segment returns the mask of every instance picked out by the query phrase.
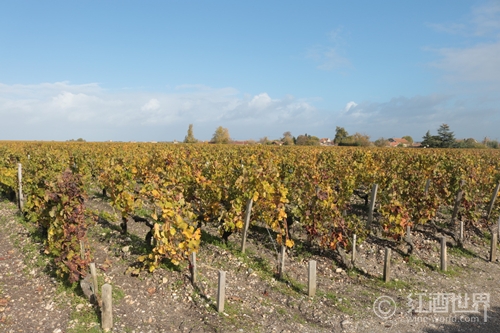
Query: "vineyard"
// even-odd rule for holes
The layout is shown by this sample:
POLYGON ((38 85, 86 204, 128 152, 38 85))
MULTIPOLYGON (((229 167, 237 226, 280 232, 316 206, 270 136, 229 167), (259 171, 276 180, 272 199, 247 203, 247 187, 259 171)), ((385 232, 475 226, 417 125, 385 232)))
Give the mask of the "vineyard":
MULTIPOLYGON (((192 267, 191 254, 203 248, 207 230, 216 230, 222 242, 229 242, 234 236, 247 233, 246 220, 250 223, 249 232, 258 227, 272 236, 276 249, 291 252, 298 246, 335 260, 339 266, 350 269, 356 266, 348 255, 353 251, 353 239, 358 247, 369 239, 383 240, 386 247, 404 250, 404 255, 410 257, 416 246, 412 239, 420 233, 434 232, 447 236, 452 247, 461 248, 465 238, 490 236, 495 231, 500 213, 500 204, 496 199, 500 177, 500 154, 492 150, 374 149, 332 147, 284 147, 107 143, 64 143, 0 142, 0 192, 12 200, 17 200, 25 218, 38 228, 43 236, 46 255, 51 258, 58 278, 74 283, 87 275, 88 267, 93 260, 93 250, 88 244, 87 231, 100 213, 85 207, 90 197, 102 197, 110 203, 115 218, 120 220, 120 233, 127 235, 131 224, 141 224, 148 230, 143 240, 148 251, 138 256, 125 273, 135 276, 149 274, 166 264, 181 267, 192 267)), ((277 277, 284 273, 276 266, 277 277)))

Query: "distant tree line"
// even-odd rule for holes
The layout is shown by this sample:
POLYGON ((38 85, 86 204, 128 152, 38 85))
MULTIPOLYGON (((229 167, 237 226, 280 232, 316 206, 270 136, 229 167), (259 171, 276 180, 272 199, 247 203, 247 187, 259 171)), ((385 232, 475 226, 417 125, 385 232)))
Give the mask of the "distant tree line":
POLYGON ((499 142, 496 140, 491 140, 486 137, 482 142, 477 142, 474 138, 469 138, 462 140, 456 140, 454 134, 450 129, 449 125, 443 123, 439 128, 436 135, 431 135, 429 130, 423 137, 423 141, 421 143, 422 147, 433 148, 488 148, 499 149, 499 142))
MULTIPOLYGON (((430 130, 425 134, 421 143, 421 147, 426 148, 491 148, 496 149, 500 148, 500 143, 496 140, 492 140, 485 138, 481 143, 472 138, 461 140, 456 140, 454 134, 450 129, 449 125, 443 124, 437 129, 437 135, 431 135, 430 130)), ((334 144, 340 146, 353 146, 366 147, 371 146, 384 147, 389 146, 389 139, 381 138, 371 142, 368 135, 357 133, 350 135, 344 127, 337 126, 335 131, 334 144)), ((266 137, 260 138, 259 143, 266 145, 276 144, 281 145, 292 145, 315 146, 320 145, 320 139, 316 136, 305 134, 295 137, 287 130, 279 140, 270 140, 266 137)), ((228 129, 221 126, 219 126, 214 133, 210 142, 217 144, 227 144, 232 142, 228 129)), ((193 133, 193 124, 190 124, 185 138, 183 142, 190 144, 198 142, 193 133)), ((413 145, 413 138, 410 136, 403 136, 407 143, 400 143, 400 146, 413 145)), ((255 144, 256 142, 248 139, 247 144, 255 144)), ((68 141, 86 141, 80 138, 68 141)))
POLYGON ((334 143, 340 146, 360 146, 364 147, 371 146, 370 137, 364 134, 356 133, 353 135, 349 135, 347 131, 342 127, 336 126, 336 132, 334 140, 334 143))

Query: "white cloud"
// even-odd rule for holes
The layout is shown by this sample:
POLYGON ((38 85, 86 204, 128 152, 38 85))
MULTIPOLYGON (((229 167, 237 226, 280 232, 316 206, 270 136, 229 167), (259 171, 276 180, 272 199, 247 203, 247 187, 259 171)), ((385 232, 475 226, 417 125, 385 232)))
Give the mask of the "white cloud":
POLYGON ((152 99, 151 99, 145 104, 141 107, 142 112, 143 111, 152 111, 157 110, 160 108, 160 104, 158 100, 154 98, 152 99))
POLYGON ((252 108, 254 107, 258 109, 264 109, 269 106, 272 102, 271 98, 269 96, 267 93, 261 93, 253 98, 248 104, 249 107, 252 108))
POLYGON ((474 82, 495 83, 500 84, 500 41, 492 43, 485 43, 466 48, 443 48, 436 51, 442 57, 430 65, 445 72, 445 78, 452 82, 474 82))
POLYGON ((445 47, 429 49, 438 55, 439 59, 430 63, 431 68, 438 69, 446 81, 456 92, 457 84, 469 84, 461 88, 468 92, 474 90, 478 92, 493 91, 500 94, 500 1, 489 1, 479 6, 473 7, 469 15, 460 22, 428 24, 438 31, 460 35, 466 38, 462 44, 468 46, 452 47, 445 47))
MULTIPOLYGON (((237 129, 238 135, 231 133, 234 138, 256 138, 276 126, 291 126, 295 124, 302 124, 315 115, 316 110, 309 102, 289 96, 281 98, 273 98, 264 92, 253 96, 243 95, 233 88, 223 88, 219 89, 198 85, 183 85, 169 91, 152 93, 129 90, 111 92, 103 89, 97 84, 75 85, 65 82, 34 85, 12 85, 0 84, 0 116, 4 128, 0 134, 0 139, 69 139, 77 136, 92 140, 120 139, 125 140, 170 140, 183 137, 189 123, 196 123, 197 135, 201 138, 209 138, 213 130, 220 125, 237 129), (20 122, 27 125, 23 127, 24 132, 17 129, 20 122)), ((280 132, 294 128, 288 127, 279 130, 280 132)))
POLYGON ((374 139, 381 137, 399 137, 405 135, 411 135, 417 142, 429 129, 433 134, 442 123, 448 123, 458 139, 472 137, 480 140, 486 136, 493 138, 498 137, 496 125, 500 120, 500 111, 497 106, 500 105, 500 96, 495 98, 490 95, 486 99, 476 96, 469 96, 438 94, 430 95, 418 95, 411 97, 402 96, 393 98, 386 102, 362 102, 355 105, 350 102, 339 112, 339 116, 335 119, 335 123, 341 124, 349 132, 354 131, 368 134, 374 139))
POLYGON ((344 111, 345 113, 349 111, 352 108, 357 106, 358 104, 353 101, 351 101, 347 103, 344 109, 344 111))

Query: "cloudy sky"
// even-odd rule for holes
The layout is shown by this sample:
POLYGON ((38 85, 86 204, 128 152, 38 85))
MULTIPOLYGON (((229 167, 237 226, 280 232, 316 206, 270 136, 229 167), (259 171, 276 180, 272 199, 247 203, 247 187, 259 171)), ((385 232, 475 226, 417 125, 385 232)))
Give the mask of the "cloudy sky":
POLYGON ((429 130, 434 134, 441 123, 448 123, 457 138, 500 138, 500 1, 421 0, 417 1, 217 1, 19 1, 3 1, 0 5, 0 140, 64 140, 81 137, 89 141, 115 140, 160 141, 183 140, 189 124, 193 123, 195 138, 209 140, 218 125, 227 127, 233 139, 279 138, 286 130, 296 136, 305 133, 322 137, 334 137, 336 125, 343 127, 350 133, 360 132, 374 139, 411 135, 417 142, 429 130))

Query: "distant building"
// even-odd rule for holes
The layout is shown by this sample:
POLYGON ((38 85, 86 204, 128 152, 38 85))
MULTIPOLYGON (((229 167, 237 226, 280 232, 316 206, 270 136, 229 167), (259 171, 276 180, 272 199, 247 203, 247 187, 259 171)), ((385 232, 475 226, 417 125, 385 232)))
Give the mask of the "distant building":
POLYGON ((410 146, 410 144, 406 139, 402 138, 389 138, 388 140, 390 148, 391 147, 397 147, 399 146, 406 147, 410 146))
POLYGON ((319 140, 320 144, 321 145, 326 146, 330 145, 333 145, 333 141, 328 138, 322 138, 319 140))

